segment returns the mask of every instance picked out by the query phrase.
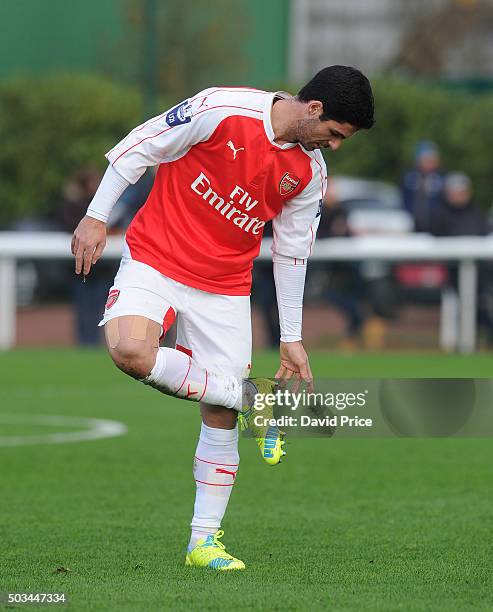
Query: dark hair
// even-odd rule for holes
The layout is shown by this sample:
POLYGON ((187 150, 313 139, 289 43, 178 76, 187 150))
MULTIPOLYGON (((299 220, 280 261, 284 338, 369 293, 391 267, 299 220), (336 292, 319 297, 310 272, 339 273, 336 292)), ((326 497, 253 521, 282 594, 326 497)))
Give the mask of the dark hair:
POLYGON ((349 66, 333 65, 322 69, 300 90, 297 96, 300 101, 307 102, 314 100, 322 102, 323 106, 323 112, 320 118, 323 122, 330 119, 343 123, 348 123, 358 128, 369 129, 374 125, 374 98, 369 80, 358 70, 349 66))

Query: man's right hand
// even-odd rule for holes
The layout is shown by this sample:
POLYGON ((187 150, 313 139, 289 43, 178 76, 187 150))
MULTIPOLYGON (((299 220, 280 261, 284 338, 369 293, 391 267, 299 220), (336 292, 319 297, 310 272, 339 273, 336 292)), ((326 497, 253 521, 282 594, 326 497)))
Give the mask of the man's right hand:
POLYGON ((313 377, 309 362, 308 357, 301 341, 285 342, 280 341, 280 366, 275 376, 275 378, 285 383, 294 375, 295 379, 295 383, 292 389, 294 393, 298 392, 302 380, 306 382, 308 387, 308 391, 313 392, 313 377))
POLYGON ((86 215, 80 222, 74 232, 71 245, 71 251, 75 258, 75 271, 77 275, 82 272, 85 276, 89 274, 92 265, 96 263, 100 258, 106 244, 106 224, 103 222, 86 215))

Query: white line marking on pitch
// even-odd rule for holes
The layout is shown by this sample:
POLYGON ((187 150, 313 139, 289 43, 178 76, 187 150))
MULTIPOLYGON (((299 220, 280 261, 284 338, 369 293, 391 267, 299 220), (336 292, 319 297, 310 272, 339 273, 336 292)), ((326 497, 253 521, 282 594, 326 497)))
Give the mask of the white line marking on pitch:
POLYGON ((115 421, 89 418, 52 415, 14 414, 6 414, 0 413, 0 424, 21 424, 31 425, 80 427, 85 429, 80 431, 20 436, 0 436, 0 446, 17 446, 39 444, 48 444, 71 443, 119 436, 127 434, 128 429, 123 423, 115 421))

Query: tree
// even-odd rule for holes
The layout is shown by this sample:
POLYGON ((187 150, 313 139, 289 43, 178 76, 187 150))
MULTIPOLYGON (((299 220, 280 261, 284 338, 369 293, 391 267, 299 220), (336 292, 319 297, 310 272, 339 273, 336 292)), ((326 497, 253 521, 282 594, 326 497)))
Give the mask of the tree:
MULTIPOLYGON (((194 3, 192 7, 180 0, 170 0, 155 3, 156 60, 143 56, 142 61, 156 63, 158 92, 168 102, 172 103, 208 86, 218 84, 239 83, 247 70, 243 50, 248 31, 248 17, 243 0, 208 0, 207 4, 194 3)), ((123 57, 139 57, 138 49, 146 49, 145 39, 150 33, 145 0, 127 0, 125 13, 130 32, 123 44, 123 57)), ((137 78, 142 84, 143 68, 135 61, 125 75, 133 80, 137 78)), ((122 68, 120 59, 118 71, 122 68)))
POLYGON ((113 83, 104 78, 94 75, 57 75, 43 78, 28 77, 18 78, 0 84, 0 176, 0 227, 5 227, 16 218, 53 212, 63 186, 71 175, 83 166, 90 164, 103 169, 107 164, 103 155, 128 132, 130 126, 136 125, 141 114, 140 96, 134 89, 113 83))
POLYGON ((388 67, 392 70, 396 70, 410 74, 430 77, 443 76, 487 75, 492 76, 493 43, 491 39, 491 33, 493 26, 493 7, 490 0, 456 0, 445 2, 441 0, 433 0, 424 6, 421 2, 411 1, 402 6, 402 20, 409 24, 400 49, 388 67))

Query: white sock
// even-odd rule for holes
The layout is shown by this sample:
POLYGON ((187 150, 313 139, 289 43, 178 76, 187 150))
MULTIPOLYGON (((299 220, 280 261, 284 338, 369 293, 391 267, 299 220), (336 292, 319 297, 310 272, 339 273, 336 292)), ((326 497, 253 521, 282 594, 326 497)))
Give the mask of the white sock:
POLYGON ((203 401, 207 403, 237 410, 241 410, 241 381, 232 376, 222 375, 208 370, 197 365, 194 360, 183 352, 169 348, 163 347, 158 349, 155 364, 151 372, 142 382, 155 388, 166 394, 175 396, 193 401, 203 401))
POLYGON ((238 444, 238 426, 231 430, 211 428, 202 423, 201 431, 194 461, 193 471, 196 484, 196 495, 193 518, 191 524, 192 531, 189 546, 189 551, 195 547, 198 540, 216 532, 220 527, 230 496, 234 484, 239 463, 238 444))

